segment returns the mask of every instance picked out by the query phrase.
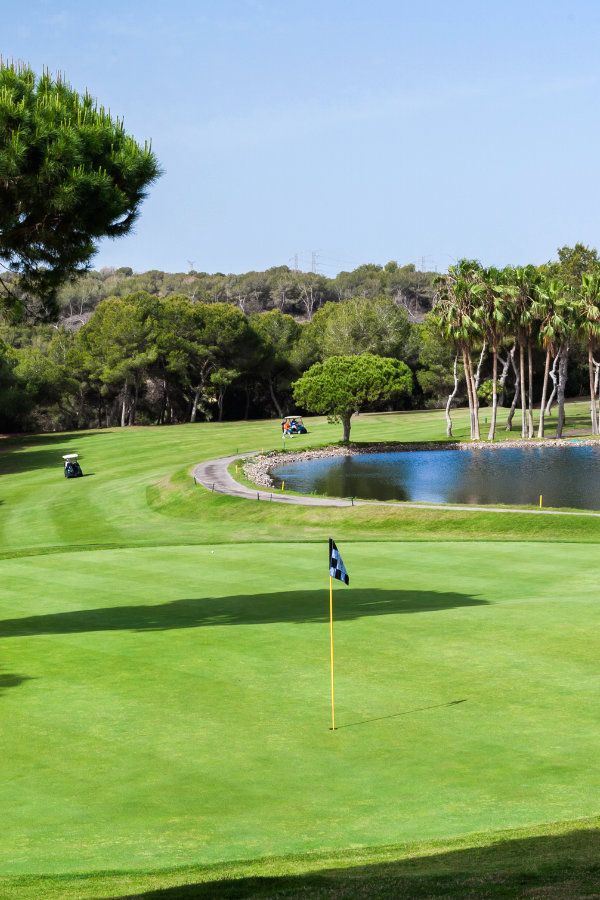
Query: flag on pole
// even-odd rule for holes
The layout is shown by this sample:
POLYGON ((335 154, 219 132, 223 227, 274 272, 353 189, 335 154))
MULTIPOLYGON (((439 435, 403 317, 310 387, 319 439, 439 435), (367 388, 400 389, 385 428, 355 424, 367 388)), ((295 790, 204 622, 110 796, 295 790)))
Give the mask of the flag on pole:
POLYGON ((334 541, 330 537, 329 542, 329 609, 330 631, 330 668, 331 690, 331 730, 336 731, 335 718, 334 666, 333 598, 333 579, 340 580, 349 586, 349 576, 339 551, 334 541))
POLYGON ((330 576, 345 583, 347 585, 349 585, 349 577, 340 553, 334 541, 330 537, 329 544, 330 576))

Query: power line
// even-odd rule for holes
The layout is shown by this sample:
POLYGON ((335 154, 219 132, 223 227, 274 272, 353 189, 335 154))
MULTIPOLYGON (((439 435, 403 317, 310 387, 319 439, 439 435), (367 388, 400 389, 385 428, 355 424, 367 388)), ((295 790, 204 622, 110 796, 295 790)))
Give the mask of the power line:
POLYGON ((329 260, 334 263, 341 264, 349 265, 357 267, 364 264, 364 261, 353 259, 341 258, 334 255, 326 254, 321 254, 325 259, 329 260))

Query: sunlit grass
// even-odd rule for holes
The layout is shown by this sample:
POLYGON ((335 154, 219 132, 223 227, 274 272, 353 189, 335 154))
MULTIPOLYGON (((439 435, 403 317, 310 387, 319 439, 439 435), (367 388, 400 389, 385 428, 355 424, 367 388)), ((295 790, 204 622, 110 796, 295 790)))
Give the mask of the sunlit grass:
MULTIPOLYGON (((30 437, 0 441, 0 735, 1 783, 0 892, 3 896, 98 897, 235 877, 281 877, 243 890, 353 894, 353 884, 374 897, 379 887, 418 897, 416 882, 468 897, 470 880, 504 871, 507 884, 516 884, 535 854, 535 884, 562 884, 566 859, 576 859, 582 885, 592 870, 597 822, 566 838, 574 820, 597 814, 597 689, 599 565, 590 544, 600 539, 600 523, 596 519, 366 507, 343 509, 285 508, 212 494, 193 484, 190 468, 202 459, 281 445, 278 422, 252 422, 30 437), (336 590, 339 732, 328 731, 326 539, 332 533, 343 550, 353 586, 336 590), (86 479, 65 481, 61 454, 80 451, 86 479), (516 829, 512 844, 498 843, 497 829, 516 829), (86 877, 104 869, 132 874, 86 877)), ((352 434, 358 441, 443 439, 443 413, 358 416, 352 434)), ((315 419, 303 446, 337 440, 340 427, 315 419)), ((211 884, 204 896, 228 896, 226 884, 211 884)), ((569 410, 569 425, 586 415, 584 405, 569 410)))

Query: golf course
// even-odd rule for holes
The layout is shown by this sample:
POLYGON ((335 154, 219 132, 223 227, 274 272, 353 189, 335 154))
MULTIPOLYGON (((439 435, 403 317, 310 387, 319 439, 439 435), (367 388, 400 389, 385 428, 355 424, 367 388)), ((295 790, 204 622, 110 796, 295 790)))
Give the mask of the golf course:
MULTIPOLYGON (((384 504, 341 508, 290 506, 219 495, 194 484, 190 471, 202 460, 282 446, 278 422, 254 421, 108 430, 0 438, 0 817, 0 897, 66 897, 326 896, 503 896, 517 885, 550 891, 536 896, 573 896, 569 880, 576 876, 578 890, 596 883, 599 815, 600 658, 600 517, 414 509, 384 504), (335 538, 351 577, 351 586, 335 585, 336 732, 329 730, 328 539, 335 538), (61 456, 78 451, 85 478, 65 480, 61 456)), ((360 415, 351 434, 357 443, 442 440, 443 412, 360 415)), ((340 428, 314 417, 293 449, 337 442, 340 428)), ((586 405, 569 404, 568 424, 585 421, 586 405)), ((456 413, 455 436, 467 434, 468 412, 456 413)))

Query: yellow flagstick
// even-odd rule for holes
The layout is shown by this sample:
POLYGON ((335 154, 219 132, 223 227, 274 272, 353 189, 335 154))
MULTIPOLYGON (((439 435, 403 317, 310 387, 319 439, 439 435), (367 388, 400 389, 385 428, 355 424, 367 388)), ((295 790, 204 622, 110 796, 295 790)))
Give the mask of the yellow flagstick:
POLYGON ((331 730, 335 730, 335 709, 334 686, 334 650, 333 627, 333 579, 330 574, 330 659, 331 681, 331 705, 332 723, 331 730))

